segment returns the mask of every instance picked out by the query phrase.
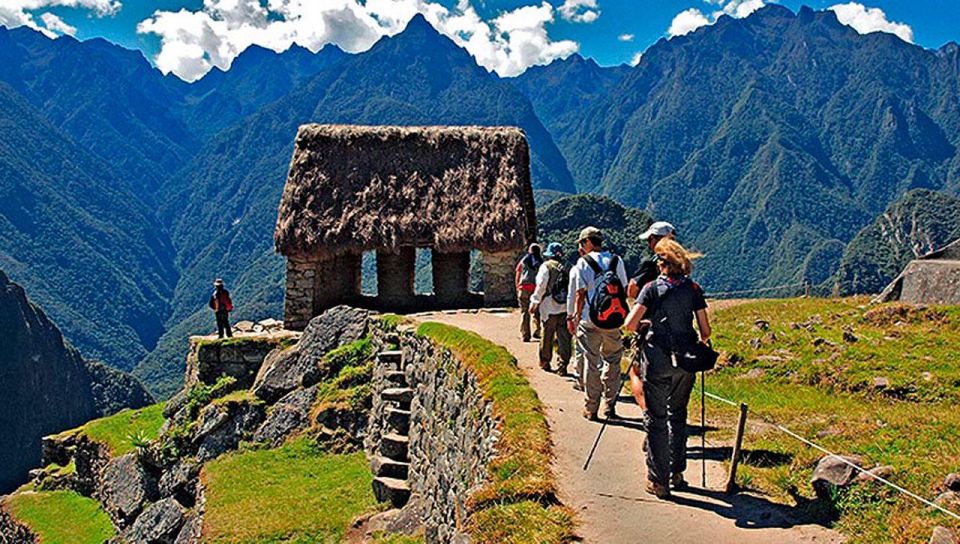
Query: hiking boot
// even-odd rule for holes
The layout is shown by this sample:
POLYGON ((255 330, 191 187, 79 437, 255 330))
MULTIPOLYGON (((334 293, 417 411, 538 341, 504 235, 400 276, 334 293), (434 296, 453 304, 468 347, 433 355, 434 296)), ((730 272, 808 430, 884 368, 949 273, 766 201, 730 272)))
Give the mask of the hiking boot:
POLYGON ((522 336, 522 342, 527 343, 531 341, 531 338, 528 336, 522 336))
POLYGON ((610 408, 603 413, 603 418, 606 419, 616 419, 620 418, 616 411, 615 408, 610 408))
POLYGON ((564 377, 568 376, 567 366, 558 366, 558 367, 555 372, 559 376, 564 377))
POLYGON ((582 416, 586 419, 590 421, 598 421, 597 413, 596 412, 592 412, 587 409, 583 409, 582 416))
POLYGON ((534 333, 532 336, 532 338, 536 340, 540 340, 541 336, 539 333, 534 333))
POLYGON ((661 483, 648 480, 645 487, 645 490, 647 493, 655 495, 658 499, 669 499, 671 496, 670 490, 668 486, 661 483))
POLYGON ((539 365, 541 369, 547 372, 553 372, 552 370, 549 362, 540 362, 540 365, 539 365))
POLYGON ((575 391, 579 391, 581 392, 583 391, 583 387, 578 378, 575 378, 575 381, 573 387, 575 391))
POLYGON ((676 490, 681 490, 685 489, 690 485, 685 481, 683 473, 678 473, 672 475, 670 482, 671 487, 676 490))

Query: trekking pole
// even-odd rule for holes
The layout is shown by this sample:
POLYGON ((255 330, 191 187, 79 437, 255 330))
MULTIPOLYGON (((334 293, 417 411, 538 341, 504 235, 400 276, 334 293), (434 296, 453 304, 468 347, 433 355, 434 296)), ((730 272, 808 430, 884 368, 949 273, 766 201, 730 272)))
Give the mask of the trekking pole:
POLYGON ((701 371, 701 446, 702 468, 702 487, 706 489, 706 458, 705 437, 706 433, 705 416, 705 372, 701 371))
MULTIPOLYGON (((602 435, 610 420, 609 416, 605 418, 605 419, 599 431, 587 458, 583 466, 583 470, 586 471, 598 446, 601 439, 602 435)), ((616 399, 618 399, 621 391, 626 380, 626 376, 622 375, 621 376, 618 389, 616 391, 616 399)))

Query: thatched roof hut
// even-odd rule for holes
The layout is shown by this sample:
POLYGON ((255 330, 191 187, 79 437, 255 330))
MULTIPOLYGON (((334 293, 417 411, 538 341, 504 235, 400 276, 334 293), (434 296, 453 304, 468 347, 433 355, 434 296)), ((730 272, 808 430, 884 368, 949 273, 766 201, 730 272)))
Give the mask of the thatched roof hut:
POLYGON ((888 285, 875 301, 885 302, 898 300, 903 302, 929 304, 960 304, 960 240, 956 240, 943 248, 920 257, 908 263, 903 272, 888 285))
MULTIPOLYGON (((276 251, 288 257, 287 315, 295 324, 335 303, 358 303, 359 254, 376 250, 381 304, 359 301, 378 308, 411 306, 414 302, 412 283, 414 247, 434 250, 435 290, 449 304, 465 303, 469 250, 484 251, 484 269, 507 266, 496 261, 516 252, 535 237, 536 223, 529 167, 529 149, 522 130, 511 127, 423 127, 304 125, 298 131, 289 173, 280 204, 274 238, 276 251), (300 307, 291 313, 291 304, 300 307), (349 270, 345 277, 338 271, 349 270)), ((491 285, 485 285, 486 303, 512 296, 513 284, 491 278, 491 285)), ((493 274, 507 275, 502 269, 493 274)))
POLYGON ((314 255, 398 248, 411 245, 445 251, 479 250, 495 252, 520 247, 535 234, 536 225, 529 167, 529 151, 523 131, 514 127, 373 127, 334 125, 304 125, 299 130, 289 174, 280 205, 275 235, 276 250, 283 255, 314 255))

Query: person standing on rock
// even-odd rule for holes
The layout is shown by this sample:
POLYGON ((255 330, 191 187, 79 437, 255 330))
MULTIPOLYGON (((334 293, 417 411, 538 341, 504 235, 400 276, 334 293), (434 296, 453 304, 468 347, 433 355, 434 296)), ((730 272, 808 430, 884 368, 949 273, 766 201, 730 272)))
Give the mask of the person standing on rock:
POLYGON ((214 291, 209 300, 209 305, 215 314, 219 338, 232 338, 232 329, 229 322, 229 314, 233 309, 233 303, 229 291, 225 288, 223 280, 218 278, 214 283, 214 291))
MULTIPOLYGON (((541 254, 541 248, 539 244, 534 243, 529 246, 528 252, 518 262, 515 271, 515 281, 521 317, 520 329, 522 340, 528 343, 531 339, 531 327, 530 298, 535 289, 537 273, 543 261, 541 254)), ((541 338, 541 324, 538 316, 532 316, 534 323, 532 337, 537 339, 541 338)))
POLYGON ((640 376, 643 382, 644 411, 647 436, 646 461, 648 472, 646 491, 660 498, 669 498, 671 485, 674 489, 682 489, 687 485, 682 476, 686 468, 687 407, 696 376, 677 365, 675 353, 685 346, 708 342, 711 332, 703 290, 689 278, 692 268, 691 260, 700 256, 689 252, 673 239, 664 238, 655 247, 660 276, 643 287, 625 325, 627 331, 637 331, 645 321, 649 328, 640 363, 640 376), (698 334, 693 325, 694 319, 697 324, 698 334))
POLYGON ((576 334, 577 343, 585 358, 583 379, 585 394, 585 406, 582 416, 592 421, 597 419, 601 402, 604 406, 603 418, 616 418, 615 406, 619 393, 621 362, 625 347, 619 330, 627 315, 625 286, 627 278, 623 261, 620 257, 604 249, 602 232, 597 227, 586 227, 581 232, 577 243, 584 251, 570 275, 575 279, 575 313, 568 317, 568 330, 576 334))
POLYGON ((538 270, 535 289, 531 297, 530 313, 542 321, 542 334, 540 340, 539 360, 541 369, 550 371, 555 339, 558 345, 559 363, 556 372, 562 376, 567 375, 572 349, 572 337, 566 326, 567 316, 566 306, 569 280, 569 271, 562 261, 562 246, 554 241, 548 245, 544 255, 546 259, 538 270))

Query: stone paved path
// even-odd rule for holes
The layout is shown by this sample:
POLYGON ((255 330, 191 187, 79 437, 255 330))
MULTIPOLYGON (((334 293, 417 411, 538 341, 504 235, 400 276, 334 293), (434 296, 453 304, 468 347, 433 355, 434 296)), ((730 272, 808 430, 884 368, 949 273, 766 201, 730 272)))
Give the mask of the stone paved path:
MULTIPOLYGON (((641 448, 644 433, 637 428, 642 412, 634 403, 621 402, 617 408, 624 420, 608 426, 588 471, 584 472, 582 466, 601 424, 583 420, 580 414, 583 406, 582 393, 573 389, 571 380, 541 371, 538 366, 536 343, 522 343, 515 326, 519 319, 516 313, 482 313, 443 313, 415 316, 421 320, 438 321, 473 331, 506 348, 517 358, 521 367, 545 404, 555 446, 555 469, 559 477, 562 502, 578 511, 581 537, 587 543, 668 543, 672 544, 831 543, 844 541, 837 533, 819 526, 794 524, 785 509, 758 496, 742 494, 730 498, 715 490, 723 487, 726 476, 719 461, 707 461, 707 489, 699 489, 701 466, 699 458, 691 459, 685 479, 697 486, 687 492, 675 494, 673 502, 660 501, 642 491, 646 475, 641 448)), ((699 448, 699 438, 691 437, 690 446, 699 448)))

